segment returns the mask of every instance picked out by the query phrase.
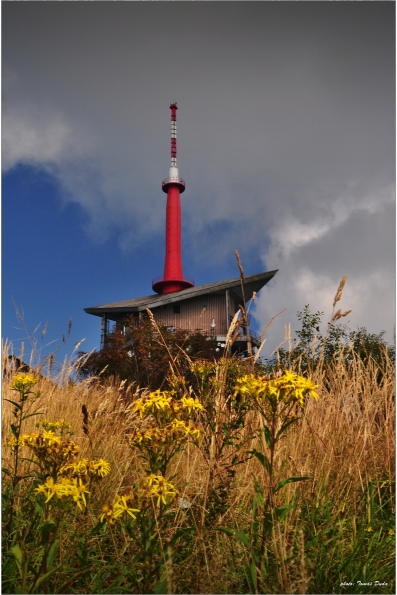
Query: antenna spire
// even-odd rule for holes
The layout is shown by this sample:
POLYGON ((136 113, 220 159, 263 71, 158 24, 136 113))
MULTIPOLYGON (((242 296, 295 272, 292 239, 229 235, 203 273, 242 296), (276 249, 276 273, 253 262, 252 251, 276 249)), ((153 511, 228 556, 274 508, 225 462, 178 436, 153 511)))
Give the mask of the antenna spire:
POLYGON ((171 114, 171 167, 177 167, 177 118, 176 111, 178 108, 176 102, 170 104, 171 114))

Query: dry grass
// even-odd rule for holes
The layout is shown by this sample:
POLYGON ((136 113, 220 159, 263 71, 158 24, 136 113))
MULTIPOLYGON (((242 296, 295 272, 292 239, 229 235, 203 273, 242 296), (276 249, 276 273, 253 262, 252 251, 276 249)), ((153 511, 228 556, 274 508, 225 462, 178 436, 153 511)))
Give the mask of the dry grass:
MULTIPOLYGON (((295 475, 312 477, 311 482, 289 484, 282 492, 282 503, 298 503, 269 546, 280 560, 278 583, 282 592, 306 592, 311 570, 305 555, 304 535, 299 522, 303 502, 310 502, 313 507, 321 507, 324 502, 331 501, 341 514, 348 508, 353 516, 359 516, 358 501, 365 495, 369 481, 384 481, 394 478, 395 462, 395 382, 393 365, 388 361, 381 383, 377 378, 378 369, 374 362, 365 363, 354 355, 349 365, 343 357, 336 358, 334 364, 312 370, 311 379, 318 385, 319 401, 308 402, 300 420, 282 442, 275 462, 277 475, 284 477, 295 475), (294 544, 298 549, 294 568, 289 563, 293 545, 289 536, 294 533, 298 536, 294 544)), ((75 432, 74 440, 81 445, 81 456, 100 457, 110 461, 112 474, 102 481, 100 503, 110 498, 123 486, 129 486, 142 472, 142 463, 128 445, 127 436, 140 419, 131 410, 131 404, 143 391, 137 387, 113 380, 92 379, 77 383, 67 380, 74 369, 66 363, 57 381, 41 375, 37 387, 43 392, 33 406, 48 419, 55 420, 63 418, 70 422, 75 432), (88 410, 88 433, 84 431, 82 405, 88 410)), ((198 544, 194 555, 184 563, 183 573, 195 574, 198 560, 202 555, 202 565, 195 584, 197 593, 225 592, 225 579, 229 589, 235 588, 237 593, 238 571, 231 565, 229 537, 213 532, 210 537, 198 544)), ((264 478, 263 470, 255 458, 238 467, 229 490, 226 509, 213 520, 212 529, 217 526, 239 527, 249 523, 251 504, 254 492, 252 477, 264 478)), ((201 451, 190 443, 172 464, 172 474, 177 473, 182 494, 192 505, 198 524, 203 512, 200 507, 208 486, 209 470, 201 451)), ((9 449, 6 445, 11 436, 12 407, 4 398, 13 399, 14 395, 10 388, 10 375, 6 373, 3 382, 3 407, 2 430, 3 461, 7 467, 9 449)), ((33 417, 26 422, 23 432, 33 431, 37 418, 33 417)), ((246 427, 256 428, 257 416, 251 411, 246 427)), ((224 408, 226 395, 222 394, 217 400, 218 409, 224 408)), ((175 519, 176 527, 182 523, 183 514, 180 510, 175 519)), ((3 370, 7 368, 8 345, 3 355, 3 370)), ((246 555, 238 549, 241 560, 246 555)))

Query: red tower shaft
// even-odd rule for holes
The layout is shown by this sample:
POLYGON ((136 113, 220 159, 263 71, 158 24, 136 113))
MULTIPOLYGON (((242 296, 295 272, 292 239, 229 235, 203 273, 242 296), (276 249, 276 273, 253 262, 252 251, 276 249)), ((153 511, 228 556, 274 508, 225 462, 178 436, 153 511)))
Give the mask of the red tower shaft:
POLYGON ((181 252, 181 216, 180 193, 179 188, 175 185, 170 185, 167 194, 166 219, 166 254, 164 270, 164 279, 183 279, 181 252))
POLYGON ((153 280, 152 286, 154 291, 161 294, 177 291, 194 286, 194 280, 183 275, 181 249, 181 212, 180 195, 185 189, 185 182, 179 176, 177 165, 176 130, 176 116, 177 104, 175 103, 170 105, 171 113, 171 165, 169 178, 165 179, 162 183, 162 190, 167 193, 166 220, 166 250, 164 270, 164 275, 153 280))

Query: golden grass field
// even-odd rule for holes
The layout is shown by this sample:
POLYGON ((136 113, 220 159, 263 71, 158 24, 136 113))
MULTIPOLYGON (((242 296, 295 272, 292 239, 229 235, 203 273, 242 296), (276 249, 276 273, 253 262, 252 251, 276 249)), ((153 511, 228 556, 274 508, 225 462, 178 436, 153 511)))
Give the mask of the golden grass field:
MULTIPOLYGON (((366 577, 353 565, 338 576, 338 565, 355 547, 357 535, 365 526, 371 539, 380 528, 369 499, 368 485, 373 485, 372 499, 381 507, 385 501, 394 513, 395 433, 394 366, 386 360, 382 382, 377 379, 378 367, 355 356, 349 366, 341 356, 325 368, 319 366, 311 370, 310 378, 318 387, 319 400, 308 400, 300 419, 280 443, 274 462, 275 476, 309 476, 311 481, 292 483, 284 487, 279 504, 294 504, 294 508, 282 523, 276 525, 266 546, 270 556, 278 562, 272 566, 272 576, 266 579, 267 592, 303 593, 312 592, 393 592, 394 536, 388 550, 382 545, 381 559, 366 560, 366 577), (307 590, 331 586, 326 573, 349 582, 349 572, 354 572, 355 590, 335 584, 332 591, 307 590), (372 581, 372 587, 357 587, 357 581, 363 582, 372 581), (388 584, 379 587, 373 582, 382 580, 388 584)), ((254 495, 253 476, 265 482, 262 466, 255 457, 234 468, 232 474, 227 475, 225 462, 234 447, 227 447, 219 458, 216 442, 223 439, 215 430, 208 440, 213 446, 207 455, 199 447, 188 443, 172 462, 169 475, 176 476, 180 495, 190 503, 197 525, 191 554, 172 568, 172 592, 218 593, 245 592, 242 566, 247 554, 241 543, 217 531, 218 526, 249 530, 254 495), (226 494, 208 522, 205 508, 210 506, 211 489, 226 489, 226 494)), ((137 398, 145 394, 145 390, 113 378, 104 380, 93 378, 79 382, 71 381, 72 365, 65 364, 57 378, 40 377, 35 389, 40 388, 41 393, 33 408, 51 420, 66 419, 76 432, 73 438, 81 447, 81 457, 102 458, 110 462, 112 473, 103 479, 97 493, 97 508, 123 489, 130 486, 143 471, 143 463, 129 445, 128 436, 142 422, 131 406, 137 398), (88 434, 83 431, 83 404, 89 413, 88 434)), ((11 464, 8 441, 11 437, 10 426, 13 420, 12 405, 4 399, 15 399, 7 369, 3 380, 3 406, 2 429, 3 467, 11 464)), ((244 431, 250 439, 245 448, 260 448, 260 439, 252 436, 259 423, 258 413, 251 411, 247 415, 244 431)), ((227 392, 221 387, 214 396, 216 420, 220 423, 227 415, 227 392)), ((177 509, 173 521, 174 530, 186 524, 185 513, 177 509)), ((33 416, 24 423, 23 432, 34 431, 37 418, 33 416)))

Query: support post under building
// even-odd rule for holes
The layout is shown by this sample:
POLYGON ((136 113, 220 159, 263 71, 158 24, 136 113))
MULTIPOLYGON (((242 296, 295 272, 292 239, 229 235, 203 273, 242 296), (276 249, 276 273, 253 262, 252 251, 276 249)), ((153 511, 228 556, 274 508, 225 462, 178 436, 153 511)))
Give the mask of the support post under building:
POLYGON ((103 314, 101 322, 101 350, 105 347, 107 332, 107 315, 105 314, 103 314))

